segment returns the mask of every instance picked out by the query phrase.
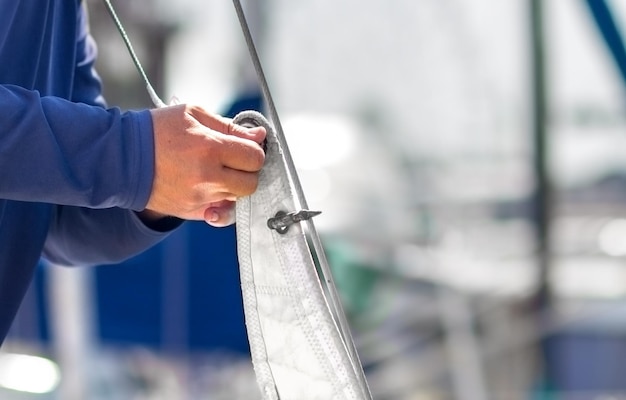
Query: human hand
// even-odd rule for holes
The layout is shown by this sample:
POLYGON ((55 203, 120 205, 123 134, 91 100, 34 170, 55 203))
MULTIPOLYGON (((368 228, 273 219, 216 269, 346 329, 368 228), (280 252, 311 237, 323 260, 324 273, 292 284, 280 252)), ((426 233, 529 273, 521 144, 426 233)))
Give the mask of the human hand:
POLYGON ((229 119, 209 113, 200 107, 187 105, 177 105, 152 110, 155 150, 155 173, 152 190, 146 209, 156 213, 191 220, 203 220, 214 226, 225 226, 234 223, 234 202, 239 197, 249 195, 255 191, 258 183, 258 174, 264 163, 264 153, 259 144, 265 139, 266 131, 261 127, 250 129, 235 125, 229 119))

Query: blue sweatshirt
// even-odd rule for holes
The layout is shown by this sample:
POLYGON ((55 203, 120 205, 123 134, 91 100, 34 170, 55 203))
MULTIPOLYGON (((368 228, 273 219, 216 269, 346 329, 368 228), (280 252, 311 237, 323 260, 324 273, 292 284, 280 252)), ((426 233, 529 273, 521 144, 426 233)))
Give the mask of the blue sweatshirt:
POLYGON ((141 252, 164 237, 166 233, 151 230, 140 221, 134 211, 144 209, 150 195, 154 171, 154 154, 151 117, 148 110, 122 113, 119 109, 106 109, 101 93, 100 81, 93 68, 96 54, 95 46, 88 32, 85 13, 80 0, 2 0, 0 4, 0 344, 4 339, 32 277, 41 255, 53 262, 68 265, 115 263, 141 252))

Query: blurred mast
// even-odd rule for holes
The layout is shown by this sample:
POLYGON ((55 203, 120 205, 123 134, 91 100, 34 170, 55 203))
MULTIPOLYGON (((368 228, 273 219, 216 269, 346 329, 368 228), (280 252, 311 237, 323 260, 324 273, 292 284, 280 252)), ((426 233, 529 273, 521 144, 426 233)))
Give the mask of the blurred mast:
MULTIPOLYGON (((532 106, 533 167, 535 179, 535 187, 532 204, 532 215, 536 240, 536 251, 538 274, 536 291, 532 297, 529 311, 531 320, 535 322, 535 331, 542 332, 549 319, 549 312, 552 301, 552 292, 550 284, 551 254, 551 221, 553 208, 552 189, 549 177, 548 162, 547 119, 546 66, 544 48, 545 43, 544 34, 544 0, 530 0, 529 9, 530 13, 531 65, 532 92, 531 96, 532 106)), ((542 375, 537 377, 545 388, 550 387, 552 381, 554 365, 551 361, 549 355, 550 339, 544 337, 538 342, 539 360, 542 364, 542 375)))
POLYGON ((549 177, 548 164, 548 148, 546 123, 547 103, 545 76, 543 0, 530 0, 532 84, 532 119, 533 151, 534 155, 533 164, 535 179, 535 190, 533 196, 533 219, 536 237, 538 270, 538 285, 534 300, 539 312, 546 310, 550 304, 551 292, 549 281, 549 275, 551 263, 551 243, 552 189, 549 177))

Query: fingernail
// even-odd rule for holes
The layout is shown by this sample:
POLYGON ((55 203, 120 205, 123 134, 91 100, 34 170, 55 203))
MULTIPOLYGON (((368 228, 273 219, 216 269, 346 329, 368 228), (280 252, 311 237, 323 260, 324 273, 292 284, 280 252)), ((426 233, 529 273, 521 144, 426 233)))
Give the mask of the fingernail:
POLYGON ((217 212, 213 211, 210 214, 209 222, 215 222, 219 220, 219 214, 217 212))

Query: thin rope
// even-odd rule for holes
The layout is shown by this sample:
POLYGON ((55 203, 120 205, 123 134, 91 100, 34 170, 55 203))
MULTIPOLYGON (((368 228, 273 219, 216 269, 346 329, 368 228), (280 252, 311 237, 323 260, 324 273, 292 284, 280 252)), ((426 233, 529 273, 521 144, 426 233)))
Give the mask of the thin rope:
POLYGON ((134 50, 130 40, 110 0, 103 0, 126 46, 134 64, 141 76, 146 86, 149 95, 154 105, 158 108, 165 107, 166 105, 157 94, 150 82, 134 50))
MULTIPOLYGON (((267 108, 275 128, 277 138, 281 146, 289 178, 294 188, 300 208, 309 210, 304 194, 293 160, 291 156, 275 105, 249 28, 242 5, 240 0, 233 0, 234 5, 249 53, 251 57, 267 108)), ((320 239, 312 220, 308 219, 306 224, 319 264, 321 278, 329 296, 328 301, 352 363, 352 366, 361 385, 365 398, 372 399, 352 336, 335 286, 332 278, 332 274, 320 239)))

